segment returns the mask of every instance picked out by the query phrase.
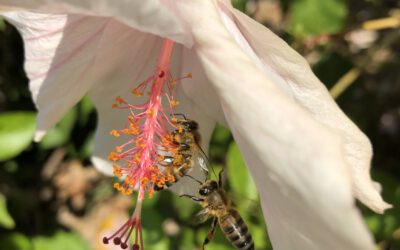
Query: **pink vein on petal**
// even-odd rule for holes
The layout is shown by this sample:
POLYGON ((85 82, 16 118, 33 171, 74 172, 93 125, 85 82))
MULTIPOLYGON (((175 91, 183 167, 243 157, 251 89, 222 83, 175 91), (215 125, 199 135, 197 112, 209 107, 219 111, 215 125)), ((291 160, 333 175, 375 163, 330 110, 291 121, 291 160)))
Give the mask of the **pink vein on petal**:
POLYGON ((101 27, 82 43, 75 47, 74 49, 58 62, 53 65, 50 69, 44 72, 33 75, 30 79, 32 81, 38 80, 38 79, 46 76, 52 73, 63 65, 70 59, 75 56, 78 52, 90 42, 94 39, 99 36, 106 26, 106 24, 105 24, 101 26, 101 27))
POLYGON ((76 27, 76 26, 84 21, 84 20, 88 18, 85 16, 83 16, 75 20, 70 23, 65 27, 63 27, 53 30, 52 31, 45 34, 41 34, 41 35, 24 38, 25 41, 33 41, 38 39, 43 38, 49 37, 59 33, 64 32, 76 27))

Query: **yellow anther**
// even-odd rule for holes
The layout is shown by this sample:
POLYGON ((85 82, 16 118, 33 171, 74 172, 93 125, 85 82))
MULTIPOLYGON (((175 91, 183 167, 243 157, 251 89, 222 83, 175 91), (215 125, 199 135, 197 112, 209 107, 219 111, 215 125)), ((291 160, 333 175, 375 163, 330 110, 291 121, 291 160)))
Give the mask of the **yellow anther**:
POLYGON ((147 112, 147 116, 148 118, 152 118, 154 116, 154 112, 153 108, 150 108, 147 112))
POLYGON ((133 189, 130 188, 126 190, 125 195, 131 195, 133 193, 133 189))
POLYGON ((130 91, 135 95, 139 97, 144 95, 143 94, 143 93, 139 91, 135 88, 134 88, 130 91))
POLYGON ((176 154, 174 158, 173 164, 174 163, 175 165, 179 165, 182 164, 183 160, 183 156, 180 154, 176 154))
POLYGON ((119 146, 117 146, 116 145, 115 150, 117 153, 121 153, 122 152, 122 148, 119 146))
POLYGON ((156 183, 157 179, 157 175, 153 173, 151 176, 150 182, 152 183, 156 183))
POLYGON ((175 100, 171 100, 170 103, 171 106, 174 107, 178 106, 180 103, 180 102, 175 100))
POLYGON ((122 171, 117 165, 113 164, 113 174, 118 177, 122 177, 123 176, 122 171))
POLYGON ((122 104, 128 104, 127 101, 125 101, 121 96, 117 96, 119 97, 115 97, 117 98, 115 99, 117 103, 122 104))
POLYGON ((162 179, 160 180, 156 183, 157 187, 161 188, 164 187, 165 183, 165 181, 166 180, 162 179))
POLYGON ((169 174, 167 176, 169 182, 175 182, 175 177, 173 175, 169 174))
POLYGON ((115 162, 119 160, 120 158, 120 156, 114 152, 111 152, 108 157, 108 159, 115 162))
POLYGON ((137 155, 135 155, 135 160, 136 162, 140 162, 141 160, 140 155, 135 154, 137 155))
POLYGON ((149 199, 152 199, 153 198, 154 190, 155 189, 149 189, 148 191, 148 195, 149 199))
POLYGON ((139 128, 134 124, 130 124, 129 127, 129 134, 132 135, 138 135, 139 133, 139 128))
POLYGON ((124 179, 124 183, 133 187, 136 185, 136 179, 132 178, 128 176, 127 176, 125 180, 124 179))
POLYGON ((189 72, 186 77, 188 78, 192 78, 192 74, 193 73, 189 72))
POLYGON ((120 133, 116 130, 115 129, 110 131, 110 135, 117 137, 120 137, 120 133))
POLYGON ((114 171, 115 172, 113 174, 117 177, 122 177, 123 176, 122 172, 118 171, 114 171))

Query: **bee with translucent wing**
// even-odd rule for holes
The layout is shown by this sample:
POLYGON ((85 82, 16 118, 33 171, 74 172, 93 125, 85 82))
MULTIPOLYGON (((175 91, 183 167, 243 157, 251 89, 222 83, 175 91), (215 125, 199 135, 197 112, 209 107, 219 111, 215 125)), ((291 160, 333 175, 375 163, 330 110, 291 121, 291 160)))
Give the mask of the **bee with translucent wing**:
POLYGON ((174 114, 174 116, 182 116, 182 119, 173 118, 172 122, 175 124, 176 128, 171 134, 172 142, 176 148, 176 152, 172 155, 160 156, 161 160, 158 164, 166 169, 163 171, 164 175, 168 177, 163 185, 155 185, 153 190, 159 191, 167 188, 171 186, 189 173, 195 166, 199 166, 204 172, 208 173, 209 166, 207 157, 200 146, 200 135, 198 131, 199 126, 196 121, 188 119, 182 114, 174 114))
POLYGON ((213 237, 218 223, 226 238, 230 241, 232 245, 241 250, 254 250, 254 242, 246 224, 235 208, 231 206, 231 202, 226 193, 222 188, 222 170, 219 174, 219 181, 209 180, 203 183, 197 180, 196 181, 200 183, 199 192, 200 197, 193 196, 185 194, 180 197, 188 197, 197 202, 200 202, 203 208, 199 215, 202 221, 212 218, 213 219, 211 228, 208 233, 202 245, 202 249, 204 250, 205 245, 208 244, 213 237))

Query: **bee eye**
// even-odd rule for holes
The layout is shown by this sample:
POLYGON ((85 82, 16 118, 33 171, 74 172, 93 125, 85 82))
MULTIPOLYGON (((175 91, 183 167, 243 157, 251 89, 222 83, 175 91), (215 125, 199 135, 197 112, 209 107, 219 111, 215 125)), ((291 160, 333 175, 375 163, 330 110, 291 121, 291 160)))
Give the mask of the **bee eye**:
POLYGON ((204 188, 199 190, 199 194, 203 196, 207 195, 209 191, 208 188, 204 188))
POLYGON ((190 130, 196 130, 198 128, 198 124, 196 122, 192 121, 191 121, 187 123, 187 128, 190 130))

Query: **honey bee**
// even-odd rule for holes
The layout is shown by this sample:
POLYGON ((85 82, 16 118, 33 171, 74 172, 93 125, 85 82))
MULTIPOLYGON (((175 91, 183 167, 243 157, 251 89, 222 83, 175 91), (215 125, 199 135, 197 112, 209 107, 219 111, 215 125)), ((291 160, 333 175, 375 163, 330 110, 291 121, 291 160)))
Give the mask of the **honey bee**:
POLYGON ((185 176, 192 170, 195 165, 199 165, 204 172, 208 173, 208 159, 204 152, 199 145, 200 141, 199 126, 196 121, 188 119, 182 114, 176 114, 173 116, 179 115, 183 117, 182 119, 173 118, 173 122, 176 126, 175 130, 171 132, 171 137, 173 145, 176 147, 176 152, 172 155, 162 156, 159 165, 165 168, 163 172, 164 176, 171 176, 174 178, 167 178, 163 186, 157 185, 154 186, 154 190, 157 191, 162 190, 171 186, 185 176))
POLYGON ((226 237, 236 249, 243 250, 254 250, 254 242, 246 224, 236 209, 232 207, 231 202, 226 193, 222 188, 222 170, 219 174, 219 181, 209 180, 203 183, 197 180, 196 181, 200 183, 199 192, 200 197, 193 196, 185 194, 179 197, 188 197, 197 202, 200 202, 203 208, 198 215, 201 217, 201 221, 205 221, 210 218, 213 218, 212 225, 202 245, 202 249, 204 250, 205 245, 209 243, 213 237, 215 233, 217 222, 226 237))

